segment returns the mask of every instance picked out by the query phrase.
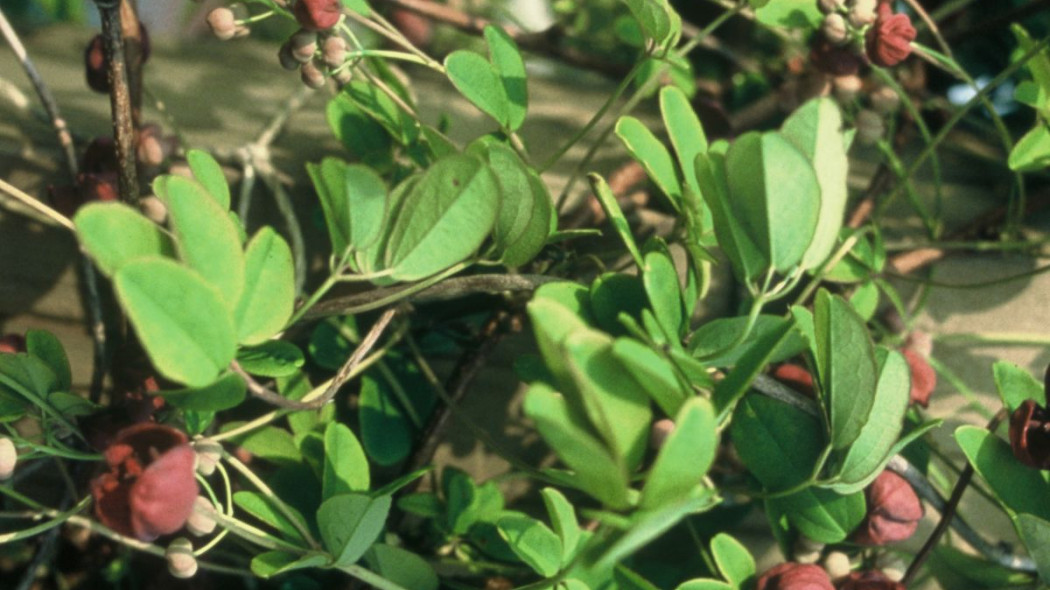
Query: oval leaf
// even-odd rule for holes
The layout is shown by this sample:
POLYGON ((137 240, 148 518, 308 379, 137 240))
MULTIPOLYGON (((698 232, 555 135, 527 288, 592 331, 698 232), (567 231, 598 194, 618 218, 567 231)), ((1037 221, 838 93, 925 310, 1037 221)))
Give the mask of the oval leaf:
POLYGON ((197 180, 216 201, 222 208, 228 210, 230 206, 231 198, 228 184, 221 167, 215 159, 208 153, 201 150, 191 149, 186 154, 187 161, 194 176, 197 180))
POLYGON ((719 440, 714 412, 710 402, 700 397, 693 397, 682 406, 675 420, 675 427, 660 450, 643 488, 641 504, 641 509, 654 509, 686 497, 695 487, 701 483, 714 459, 719 440))
POLYGON ((176 250, 171 239, 161 228, 127 205, 120 203, 90 203, 80 208, 73 220, 80 242, 103 274, 111 277, 126 262, 147 256, 174 257, 176 250))
POLYGON ((270 227, 263 227, 248 244, 244 256, 244 289, 235 309, 234 317, 237 328, 238 342, 245 345, 253 345, 263 343, 283 328, 293 311, 295 292, 294 267, 291 250, 285 240, 270 227))
POLYGON ((504 128, 511 128, 511 112, 514 108, 508 96, 504 83, 491 64, 482 56, 469 50, 457 50, 448 55, 444 62, 448 78, 460 93, 479 109, 493 118, 504 128))

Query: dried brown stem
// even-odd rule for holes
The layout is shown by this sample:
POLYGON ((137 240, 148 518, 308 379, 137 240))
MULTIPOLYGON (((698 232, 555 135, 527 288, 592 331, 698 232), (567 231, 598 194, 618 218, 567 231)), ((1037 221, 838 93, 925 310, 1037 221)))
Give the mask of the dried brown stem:
POLYGON ((107 62, 110 91, 112 119, 119 169, 119 188, 122 201, 132 204, 138 203, 139 189, 134 144, 135 128, 131 92, 129 84, 121 20, 121 7, 115 0, 96 0, 102 23, 102 31, 107 62))

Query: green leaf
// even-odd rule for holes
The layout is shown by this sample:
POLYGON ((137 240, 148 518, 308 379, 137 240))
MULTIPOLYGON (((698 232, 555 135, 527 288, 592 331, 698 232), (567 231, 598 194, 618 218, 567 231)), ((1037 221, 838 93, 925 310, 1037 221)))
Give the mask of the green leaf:
POLYGON ((268 579, 274 576, 298 569, 317 568, 325 567, 329 562, 329 556, 322 553, 309 553, 304 556, 280 551, 268 551, 259 554, 252 558, 250 565, 250 569, 252 573, 264 579, 268 579))
MULTIPOLYGON (((247 434, 234 439, 238 444, 258 458, 274 463, 284 465, 303 462, 303 457, 292 434, 286 430, 273 426, 269 426, 252 431, 247 434)), ((231 422, 222 425, 221 432, 232 429, 244 423, 231 422)))
POLYGON ((561 492, 552 487, 546 487, 540 491, 555 533, 556 533, 560 541, 561 553, 561 559, 560 563, 562 567, 568 566, 576 554, 581 538, 581 530, 578 524, 574 506, 569 502, 561 492))
POLYGON ((476 143, 478 155, 487 161, 499 182, 502 198, 496 223, 493 229, 493 239, 503 262, 509 266, 519 266, 531 260, 544 247, 549 232, 553 207, 549 193, 541 180, 521 159, 513 149, 503 143, 490 142, 482 146, 476 143))
POLYGON ((1029 372, 1007 361, 997 361, 993 366, 993 374, 997 390, 1005 406, 1011 414, 1027 400, 1032 400, 1042 406, 1046 406, 1046 393, 1043 384, 1038 382, 1029 372))
POLYGON ((1044 583, 1050 583, 1050 522, 1030 514, 1018 514, 1014 519, 1019 534, 1034 562, 1038 571, 1039 577, 1044 583))
POLYGON ((435 519, 439 517, 444 513, 442 503, 434 493, 414 493, 402 497, 397 500, 397 504, 398 508, 404 511, 424 518, 435 519))
POLYGON ((735 588, 744 588, 756 573, 756 565, 754 559, 745 546, 731 536, 725 533, 718 533, 711 541, 711 553, 722 576, 735 588))
POLYGON ((676 34, 674 28, 676 15, 667 0, 623 0, 642 28, 646 36, 661 45, 676 34))
POLYGON ((765 25, 795 29, 817 29, 823 20, 823 16, 815 3, 808 0, 776 0, 769 3, 755 11, 757 21, 765 25))
POLYGON ((737 590, 739 588, 723 581, 712 579, 693 579, 685 582, 676 587, 676 590, 737 590))
POLYGON ((941 588, 1000 589, 1004 588, 1030 585, 1033 579, 1029 574, 1011 569, 980 556, 973 555, 946 544, 940 544, 934 549, 928 562, 928 567, 941 588))
POLYGON ((215 412, 235 407, 245 399, 246 393, 246 384, 243 378, 234 373, 226 373, 214 382, 202 387, 163 391, 158 393, 169 403, 178 409, 201 412, 215 412))
POLYGON ((212 382, 220 372, 228 366, 236 351, 235 333, 230 312, 216 288, 206 282, 195 272, 168 259, 146 258, 124 264, 117 272, 114 279, 117 295, 155 367, 165 377, 193 387, 202 387, 212 382))
POLYGON ((465 534, 479 519, 479 504, 478 489, 469 475, 461 470, 453 467, 446 467, 442 475, 442 487, 447 507, 446 518, 448 529, 454 534, 458 535, 465 534))
POLYGON ((819 419, 780 401, 757 395, 751 395, 744 398, 737 406, 730 429, 731 436, 742 461, 763 486, 769 491, 780 491, 792 488, 810 478, 825 446, 823 427, 819 419))
POLYGON ((317 521, 325 546, 335 558, 335 567, 352 565, 357 562, 378 538, 384 526, 390 509, 391 501, 389 496, 374 498, 361 494, 352 493, 339 495, 326 499, 317 511, 317 521))
POLYGON ((626 218, 610 188, 604 178, 596 173, 590 173, 588 179, 592 189, 610 222, 640 269, 643 265, 642 255, 635 241, 626 218))
POLYGON ((762 371, 771 361, 775 352, 782 348, 794 332, 794 320, 788 321, 764 334, 742 355, 732 371, 716 385, 713 398, 716 412, 721 416, 732 410, 733 406, 747 391, 754 377, 762 371))
POLYGON ((367 1, 368 0, 340 0, 342 5, 348 9, 362 16, 367 17, 371 16, 372 12, 371 8, 367 1))
POLYGON ((592 423, 608 445, 614 452, 614 456, 631 470, 639 465, 645 450, 652 415, 648 395, 642 387, 636 383, 612 352, 613 341, 606 334, 593 330, 586 330, 570 334, 565 341, 565 349, 570 359, 570 368, 580 394, 583 407, 592 423))
POLYGON ((1027 466, 1015 458, 1009 444, 985 429, 973 426, 964 425, 955 430, 955 439, 976 471, 987 483, 993 493, 1007 510, 1014 514, 1028 513, 1050 521, 1050 506, 1046 501, 1050 487, 1045 473, 1027 466))
MULTIPOLYGON (((652 180, 669 199, 675 210, 681 210, 682 190, 671 155, 666 148, 640 120, 630 116, 624 116, 619 119, 615 128, 616 133, 634 159, 641 165, 652 180)), ((649 2, 653 0, 638 0, 649 2)))
MULTIPOLYGON (((749 321, 746 316, 714 319, 704 324, 691 335, 692 355, 697 358, 702 358, 709 366, 724 367, 737 365, 743 356, 771 333, 782 330, 786 324, 793 323, 788 318, 760 313, 745 340, 735 347, 728 348, 734 343, 749 321)), ((798 329, 793 329, 769 356, 768 363, 780 362, 795 356, 808 348, 806 341, 798 329)))
POLYGON ((876 365, 872 340, 865 323, 846 301, 822 289, 817 293, 814 311, 814 323, 816 335, 816 361, 822 393, 830 410, 831 444, 834 449, 844 449, 855 441, 868 421, 876 394, 876 365))
POLYGON ((521 105, 512 105, 503 81, 490 62, 479 54, 468 50, 457 50, 448 55, 444 61, 447 76, 459 92, 480 110, 493 118, 504 128, 510 128, 512 109, 516 114, 521 105))
POLYGON ((30 329, 25 332, 26 348, 28 354, 37 358, 45 363, 55 376, 55 387, 61 391, 71 391, 72 385, 72 377, 69 362, 64 348, 56 336, 45 330, 30 329))
POLYGON ((1038 123, 1016 143, 1010 153, 1008 160, 1008 164, 1011 170, 1022 172, 1035 172, 1043 170, 1050 166, 1050 130, 1045 123, 1038 123))
POLYGON ((244 289, 234 311, 234 316, 238 334, 238 342, 247 345, 257 345, 266 341, 283 328, 293 311, 295 295, 294 268, 291 251, 286 241, 270 227, 263 227, 248 243, 244 257, 244 289))
MULTIPOLYGON (((281 511, 277 510, 273 503, 268 498, 261 494, 253 491, 239 491, 234 493, 233 500, 235 505, 257 519, 273 528, 286 538, 293 541, 304 542, 302 535, 293 523, 281 511)), ((295 513, 295 508, 288 507, 298 518, 300 526, 305 527, 305 519, 300 515, 295 513)))
POLYGON ((876 478, 884 466, 900 435, 910 396, 911 378, 909 366, 903 355, 896 351, 880 350, 882 352, 878 380, 871 412, 859 435, 849 448, 837 474, 838 484, 828 487, 841 494, 847 494, 862 490, 876 478))
POLYGON ((334 254, 339 257, 350 247, 359 250, 365 250, 372 246, 379 237, 387 210, 387 187, 375 171, 364 165, 357 164, 351 165, 334 158, 325 158, 319 165, 307 163, 307 168, 320 199, 334 254))
POLYGON ((517 46, 511 37, 499 27, 489 25, 484 28, 484 35, 489 47, 490 57, 493 66, 502 84, 507 101, 507 122, 506 127, 511 131, 517 130, 525 120, 528 103, 527 81, 525 65, 517 46))
POLYGON ((562 546, 559 537, 541 522, 525 515, 509 515, 500 519, 497 524, 501 536, 509 545, 512 551, 524 562, 543 577, 551 577, 560 570, 562 555, 562 546))
POLYGON ((546 366, 555 377, 560 388, 571 389, 575 387, 568 361, 563 353, 562 344, 565 338, 572 333, 587 328, 589 315, 588 291, 585 287, 571 282, 547 283, 537 289, 527 307, 529 318, 533 326, 538 346, 546 366))
POLYGON ((369 457, 377 464, 385 466, 392 465, 407 457, 411 449, 415 430, 385 380, 366 373, 362 378, 359 402, 360 412, 359 417, 360 423, 361 441, 369 457))
POLYGON ((613 345, 613 354, 635 381, 640 384, 662 411, 669 416, 675 416, 692 394, 681 382, 676 374, 674 365, 645 344, 629 338, 618 338, 613 345))
POLYGON ((695 162, 697 155, 707 152, 708 146, 707 139, 700 121, 688 98, 681 89, 671 86, 667 86, 660 90, 659 100, 664 124, 676 153, 678 163, 687 186, 697 195, 702 194, 696 178, 695 162))
POLYGON ((218 289, 223 298, 231 308, 236 305, 244 288, 245 278, 245 259, 237 229, 224 208, 195 181, 177 176, 163 176, 154 181, 154 190, 167 207, 170 223, 176 238, 176 245, 180 259, 218 289))
POLYGON ((880 293, 877 283, 874 280, 865 282, 858 286, 849 298, 849 302, 863 320, 870 321, 873 317, 878 308, 880 293))
POLYGON ((388 580, 406 589, 415 590, 439 590, 439 579, 434 570, 426 560, 414 553, 401 548, 379 543, 375 543, 364 556, 364 561, 368 564, 369 568, 388 580))
POLYGON ((656 241, 656 245, 644 255, 644 264, 641 270, 643 282, 653 313, 663 330, 671 338, 676 340, 680 338, 688 320, 685 316, 684 304, 677 271, 665 244, 656 241))
MULTIPOLYGON (((384 170, 392 166, 392 138, 386 129, 365 112, 347 93, 340 93, 328 102, 326 109, 326 119, 335 137, 340 140, 349 152, 365 164, 384 170)), ((307 164, 308 169, 313 165, 307 164)))
POLYGON ((709 401, 700 397, 692 397, 682 407, 675 419, 675 427, 660 450, 648 475, 642 494, 640 506, 643 510, 654 509, 688 496, 691 491, 702 482, 715 457, 719 439, 714 411, 709 401))
POLYGON ((110 277, 125 263, 142 257, 175 257, 175 247, 170 237, 158 226, 129 206, 122 203, 105 203, 97 202, 86 204, 78 210, 73 220, 80 241, 102 273, 110 277))
MULTIPOLYGON (((414 117, 403 111, 392 98, 374 84, 361 81, 353 81, 343 87, 342 92, 350 96, 355 104, 379 124, 396 140, 402 145, 407 146, 416 141, 420 134, 420 124, 414 117)), ((393 75, 385 75, 382 71, 384 67, 380 60, 370 60, 369 64, 378 71, 377 73, 404 102, 411 104, 412 100, 406 93, 399 91, 400 84, 393 75)))
POLYGON ((393 223, 386 246, 386 267, 394 270, 390 276, 399 280, 414 280, 427 277, 467 258, 481 245, 495 223, 500 203, 498 182, 488 166, 477 158, 464 155, 456 155, 437 161, 404 198, 398 214, 393 223))
POLYGON ((241 348, 237 354, 237 361, 246 372, 253 375, 272 378, 289 377, 296 374, 305 362, 304 356, 299 347, 290 342, 278 340, 269 340, 256 346, 241 348))
POLYGON ((196 149, 189 149, 186 154, 186 158, 193 175, 196 179, 224 210, 230 209, 231 196, 225 176, 220 165, 208 152, 196 149))
POLYGON ((698 154, 694 164, 701 193, 711 212, 717 241, 729 260, 738 278, 744 282, 750 282, 765 273, 769 263, 732 211, 730 193, 726 178, 725 154, 718 151, 728 145, 723 141, 713 143, 706 154, 698 154))
POLYGON ((811 100, 800 107, 785 121, 781 129, 783 135, 805 154, 815 171, 820 190, 820 200, 819 215, 813 239, 803 257, 802 264, 803 268, 816 269, 828 258, 836 244, 843 221, 848 194, 847 186, 848 164, 842 129, 843 124, 839 108, 833 99, 825 97, 811 100))
POLYGON ((771 500, 781 512, 787 514, 790 521, 805 536, 820 543, 828 544, 842 542, 864 519, 866 512, 866 503, 864 494, 861 490, 848 495, 840 495, 829 490, 813 487, 791 495, 771 500))
POLYGON ((775 269, 782 272, 787 271, 800 264, 812 241, 817 224, 821 205, 820 186, 812 165, 803 153, 782 135, 775 132, 762 133, 750 132, 738 137, 729 148, 726 157, 726 177, 731 198, 730 210, 755 245, 775 269))
POLYGON ((613 459, 600 442, 589 433, 581 418, 573 414, 564 398, 544 384, 536 383, 531 386, 526 394, 523 407, 526 415, 534 421, 539 432, 563 462, 575 471, 575 477, 582 490, 614 509, 623 509, 628 506, 627 493, 627 474, 624 466, 613 459))
POLYGON ((322 487, 322 498, 326 500, 335 496, 349 492, 366 492, 370 486, 370 475, 369 466, 362 447, 353 433, 348 427, 338 422, 332 422, 326 428, 324 438, 324 448, 325 454, 322 487))

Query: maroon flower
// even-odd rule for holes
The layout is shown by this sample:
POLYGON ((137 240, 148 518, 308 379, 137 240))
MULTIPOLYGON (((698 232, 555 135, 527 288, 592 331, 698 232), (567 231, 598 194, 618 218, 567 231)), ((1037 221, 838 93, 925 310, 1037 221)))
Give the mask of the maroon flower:
POLYGON ((903 14, 894 14, 888 3, 880 3, 878 7, 878 16, 876 21, 868 31, 866 38, 866 52, 872 63, 884 67, 891 67, 897 65, 909 56, 911 52, 910 42, 914 40, 917 34, 907 15, 903 14))
POLYGON ((340 0, 298 0, 295 5, 293 11, 296 18, 300 25, 305 29, 313 31, 320 31, 330 29, 338 23, 341 15, 340 0))
POLYGON ((1037 469, 1050 469, 1050 413, 1045 407, 1038 405, 1034 400, 1026 400, 1013 413, 1010 420, 1009 436, 1014 456, 1023 463, 1037 469))
POLYGON ((830 578, 823 568, 812 564, 801 564, 793 562, 784 562, 768 570, 759 577, 756 586, 756 590, 833 590, 830 578))
POLYGON ((931 394, 936 387, 937 379, 936 373, 925 358, 917 352, 909 348, 904 348, 902 352, 908 363, 911 375, 910 403, 921 405, 923 408, 927 408, 931 394))
POLYGON ((881 473, 866 490, 868 512, 865 520, 854 535, 854 540, 861 545, 882 545, 906 540, 914 533, 923 514, 923 508, 916 494, 908 482, 894 472, 887 470, 881 473))
POLYGON ((147 541, 179 530, 190 516, 198 491, 194 473, 195 454, 183 433, 171 427, 152 423, 144 423, 122 429, 104 454, 109 469, 91 481, 91 489, 94 497, 96 515, 101 522, 119 533, 147 541))
POLYGON ((836 590, 906 590, 905 586, 899 582, 895 582, 887 577, 881 572, 877 570, 869 570, 861 572, 853 572, 841 579, 837 580, 835 586, 836 590))
POLYGON ((26 350, 26 341, 24 336, 16 334, 5 334, 0 337, 0 354, 7 353, 11 354, 25 352, 26 350))

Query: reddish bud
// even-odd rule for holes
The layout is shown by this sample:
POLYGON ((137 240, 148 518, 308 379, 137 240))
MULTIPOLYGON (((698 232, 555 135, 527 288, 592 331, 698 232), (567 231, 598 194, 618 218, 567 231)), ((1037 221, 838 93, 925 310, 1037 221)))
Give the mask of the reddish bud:
POLYGON ((182 527, 192 512, 199 491, 194 475, 195 454, 183 433, 170 427, 153 423, 143 423, 123 429, 104 453, 108 469, 92 481, 91 488, 95 501, 95 513, 102 523, 120 533, 146 541, 151 541, 161 535, 173 533, 182 527))
POLYGON ((883 545, 908 539, 914 533, 923 514, 923 508, 916 494, 908 482, 894 472, 887 470, 881 473, 866 490, 868 512, 865 520, 854 535, 854 540, 861 545, 883 545))
POLYGON ((815 390, 813 377, 806 369, 796 364, 787 363, 778 366, 773 373, 774 378, 799 392, 811 397, 815 397, 815 390))
POLYGON ((7 353, 11 354, 25 352, 26 350, 26 341, 24 336, 16 334, 6 334, 0 337, 0 354, 7 353))
POLYGON ((867 34, 866 43, 866 52, 872 63, 884 67, 891 67, 900 63, 910 55, 911 49, 910 42, 914 40, 917 34, 907 15, 903 14, 892 14, 892 8, 884 3, 879 5, 877 19, 867 34))
POLYGON ((301 65, 310 62, 313 58, 318 48, 317 43, 317 33, 305 30, 300 30, 291 37, 288 42, 291 54, 301 65))
POLYGON ((1010 419, 1009 435, 1012 449, 1016 458, 1024 464, 1037 469, 1050 469, 1050 412, 1044 407, 1031 400, 1026 400, 1014 411, 1010 419))
POLYGON ((906 348, 902 350, 910 368, 911 376, 910 403, 921 405, 924 408, 928 407, 929 398, 936 387, 937 380, 936 373, 925 358, 917 352, 911 349, 906 348))
POLYGON ((336 68, 342 65, 345 59, 347 48, 346 42, 342 37, 336 36, 329 36, 322 42, 322 54, 324 62, 331 68, 336 68))
POLYGON ((881 572, 877 570, 869 570, 861 572, 852 572, 844 578, 837 580, 835 586, 836 590, 907 590, 903 584, 894 581, 887 577, 881 572))
POLYGON ((92 38, 85 50, 85 69, 87 85, 96 92, 108 94, 110 89, 107 71, 104 48, 104 42, 103 37, 99 34, 92 38))
POLYGON ((327 30, 333 27, 338 23, 341 16, 341 9, 339 0, 298 0, 293 9, 294 16, 304 29, 315 31, 327 30))
POLYGON ((802 564, 791 562, 784 562, 768 570, 759 577, 756 586, 756 590, 833 590, 830 578, 823 568, 812 564, 802 564))

